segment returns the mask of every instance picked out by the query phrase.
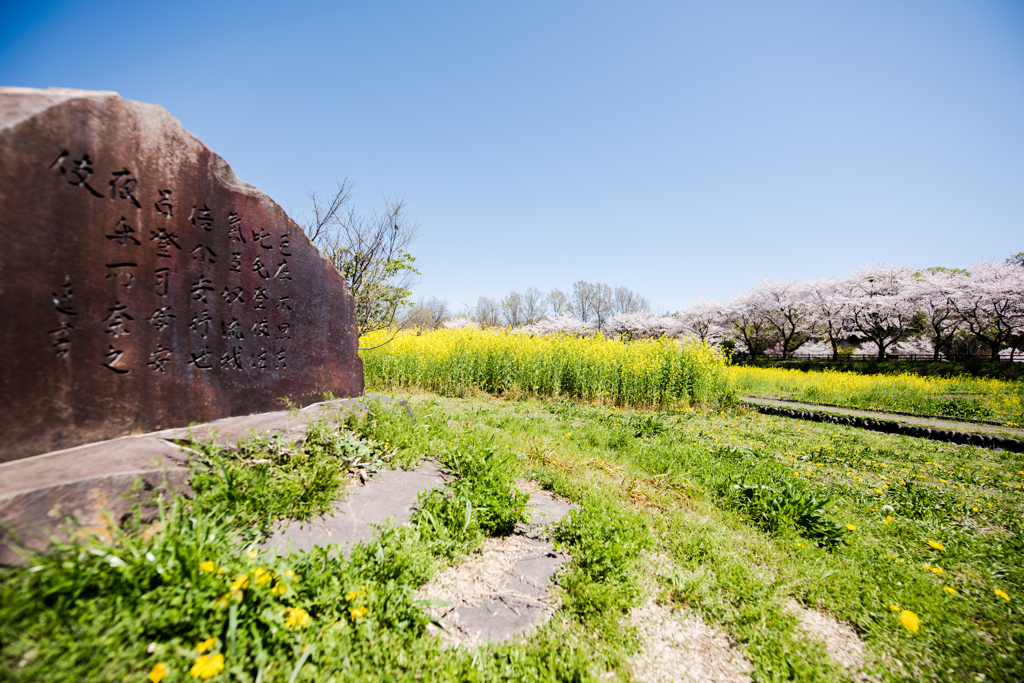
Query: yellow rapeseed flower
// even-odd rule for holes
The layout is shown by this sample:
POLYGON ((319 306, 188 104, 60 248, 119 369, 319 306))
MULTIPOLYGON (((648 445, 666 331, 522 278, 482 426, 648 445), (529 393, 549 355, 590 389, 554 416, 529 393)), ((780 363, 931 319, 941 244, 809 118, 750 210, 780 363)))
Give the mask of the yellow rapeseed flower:
POLYGON ((272 573, 262 567, 257 567, 253 572, 253 579, 256 585, 262 585, 268 582, 272 579, 272 573))
POLYGON ((204 561, 199 564, 199 568, 201 572, 209 573, 213 573, 215 570, 215 566, 214 562, 210 561, 204 561))
POLYGON ((903 626, 910 631, 916 633, 919 631, 920 619, 915 613, 909 610, 902 610, 900 613, 900 620, 903 626))
POLYGON ((234 580, 231 585, 231 591, 234 592, 240 591, 247 587, 249 583, 249 579, 248 574, 239 574, 234 580))
POLYGON ((935 549, 940 550, 944 550, 944 545, 941 543, 933 540, 929 540, 928 545, 935 549))
POLYGON ((287 586, 279 581, 275 585, 271 590, 271 594, 275 594, 284 595, 287 590, 287 586))
POLYGON ((365 593, 363 589, 354 589, 346 594, 346 600, 350 602, 354 600, 365 593))
POLYGON ((286 620, 285 624, 287 628, 292 629, 301 628, 307 624, 310 618, 308 612, 302 608, 292 608, 288 607, 285 611, 286 620))
POLYGON ((216 647, 218 643, 218 639, 215 637, 206 640, 202 642, 197 645, 197 650, 200 654, 205 652, 216 647))
POLYGON ((944 586, 943 589, 946 592, 952 595, 956 595, 957 591, 951 587, 949 586, 944 586))
POLYGON ((358 619, 366 615, 369 610, 364 606, 360 606, 350 610, 350 613, 353 619, 358 619))
POLYGON ((199 678, 206 680, 214 676, 224 668, 224 659, 222 653, 218 653, 210 655, 200 655, 189 671, 192 677, 199 678))
POLYGON ((160 683, 165 676, 167 667, 166 663, 157 663, 152 669, 147 678, 152 683, 160 683))
POLYGON ((1010 596, 1006 593, 1003 591, 999 589, 995 589, 995 594, 999 597, 1007 601, 1009 601, 1010 600, 1010 596))

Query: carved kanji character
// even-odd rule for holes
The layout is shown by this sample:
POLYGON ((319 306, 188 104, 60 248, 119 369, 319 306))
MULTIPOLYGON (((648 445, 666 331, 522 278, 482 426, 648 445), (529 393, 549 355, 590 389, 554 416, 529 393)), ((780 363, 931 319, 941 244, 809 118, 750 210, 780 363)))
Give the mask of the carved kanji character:
POLYGON ((158 212, 167 218, 171 218, 173 206, 170 202, 172 191, 168 189, 159 190, 159 199, 155 202, 155 206, 158 212))
POLYGON ((209 310, 203 310, 192 317, 189 327, 203 338, 205 339, 209 334, 212 320, 209 310))
POLYGON ((200 273, 199 279, 191 285, 191 295, 193 300, 201 301, 203 304, 208 303, 206 293, 213 290, 212 281, 200 273))
POLYGON ((216 253, 207 246, 200 244, 194 248, 191 252, 193 260, 214 264, 216 261, 216 253))
POLYGON ((242 287, 238 286, 230 289, 225 286, 224 290, 221 294, 222 298, 229 304, 237 303, 244 303, 244 291, 242 287))
POLYGON ((176 241, 177 235, 168 231, 165 227, 152 231, 150 241, 157 241, 157 257, 171 257, 170 247, 172 246, 180 250, 181 248, 176 241))
POLYGON ((165 372, 165 365, 172 360, 172 350, 163 347, 159 343, 157 349, 157 350, 150 354, 150 359, 147 365, 154 371, 165 372))
POLYGON ((131 371, 128 369, 117 367, 116 365, 124 354, 123 350, 115 349, 112 345, 108 345, 108 351, 104 357, 108 359, 106 363, 101 363, 100 365, 107 368, 117 374, 122 375, 127 374, 131 371))
POLYGON ((137 179, 131 177, 133 173, 125 167, 120 171, 116 172, 112 172, 113 178, 109 183, 109 191, 110 199, 114 200, 119 197, 128 200, 137 208, 142 208, 134 194, 138 184, 137 179))
MULTIPOLYGON (((89 178, 93 175, 92 162, 87 154, 83 154, 81 159, 73 163, 70 173, 74 178, 69 179, 68 183, 78 187, 85 187, 93 196, 103 198, 102 194, 91 187, 88 182, 89 178)), ((64 162, 70 153, 64 149, 58 156, 58 157, 49 168, 58 170, 62 176, 70 172, 64 166, 64 162)))
POLYGON ((234 272, 241 273, 241 260, 242 252, 231 252, 231 262, 228 268, 229 272, 234 272))
POLYGON ((200 370, 210 370, 214 368, 210 362, 211 351, 208 346, 198 351, 190 353, 189 365, 193 365, 200 370))
POLYGON ((270 337, 269 325, 269 321, 265 319, 257 322, 253 325, 252 331, 258 336, 270 337))
POLYGON ((112 230, 112 234, 107 234, 106 237, 109 240, 116 240, 123 246, 138 246, 142 243, 132 235, 137 231, 126 223, 126 219, 123 215, 117 222, 112 230))
POLYGON ((62 320, 57 328, 47 333, 54 337, 53 347, 55 356, 59 358, 64 358, 69 354, 71 345, 70 333, 75 327, 68 321, 62 320))
POLYGON ((212 211, 204 204, 202 208, 198 208, 198 204, 193 206, 189 218, 192 225, 207 231, 212 231, 213 223, 212 211))
POLYGON ((159 268, 154 271, 155 281, 155 292, 162 297, 166 296, 168 292, 169 277, 170 269, 168 268, 159 268))
POLYGON ((234 212, 229 212, 228 221, 229 227, 228 232, 229 240, 233 242, 236 241, 244 243, 246 242, 241 230, 241 222, 239 216, 234 212))
POLYGON ((258 273, 262 277, 269 280, 270 274, 266 266, 262 262, 259 256, 257 256, 254 261, 252 269, 252 272, 258 273))
POLYGON ((244 337, 240 322, 237 319, 234 318, 229 322, 222 321, 222 335, 226 338, 243 339, 244 337))
POLYGON ((282 262, 278 267, 274 277, 281 280, 291 280, 287 262, 282 262))
POLYGON ((133 262, 125 262, 121 263, 106 264, 107 271, 104 279, 114 279, 121 283, 125 288, 130 289, 134 283, 135 277, 133 269, 137 267, 137 264, 133 262))
POLYGON ((109 315, 102 321, 107 323, 106 333, 116 337, 123 335, 128 336, 130 333, 125 322, 133 320, 132 316, 126 313, 127 306, 116 301, 114 306, 108 308, 109 315))
POLYGON ((154 312, 148 319, 149 323, 159 330, 162 330, 171 325, 173 320, 176 316, 171 313, 171 306, 164 306, 154 311, 154 312))
POLYGON ((265 288, 257 287, 253 293, 252 299, 254 304, 254 310, 265 310, 265 302, 271 299, 269 294, 265 288))
POLYGON ((230 350, 223 353, 220 360, 220 365, 222 369, 227 369, 242 370, 242 362, 240 356, 242 349, 236 346, 232 346, 230 350))
POLYGON ((257 230, 251 230, 251 232, 253 243, 258 244, 263 248, 268 249, 273 249, 273 245, 265 242, 270 239, 271 235, 262 229, 258 232, 257 230))

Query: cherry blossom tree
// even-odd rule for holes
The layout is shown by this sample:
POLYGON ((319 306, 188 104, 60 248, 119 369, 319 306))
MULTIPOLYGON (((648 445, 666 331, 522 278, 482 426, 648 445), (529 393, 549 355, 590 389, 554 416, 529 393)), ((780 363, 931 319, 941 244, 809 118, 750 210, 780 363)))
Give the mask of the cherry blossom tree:
POLYGON ((678 318, 671 316, 653 316, 647 311, 633 313, 629 312, 617 314, 610 319, 606 326, 606 331, 615 334, 628 341, 638 339, 655 339, 663 337, 679 337, 684 331, 684 326, 678 318))
POLYGON ((711 343, 719 340, 724 336, 725 330, 723 326, 727 306, 714 300, 701 299, 689 307, 676 314, 683 326, 684 332, 706 343, 711 343))
POLYGON ((930 343, 930 350, 934 360, 938 362, 940 354, 948 345, 961 328, 962 322, 955 305, 954 294, 965 286, 966 272, 941 268, 930 268, 913 274, 905 283, 905 294, 913 299, 924 317, 926 329, 924 333, 930 343))
POLYGON ((857 271, 851 280, 849 294, 846 300, 846 310, 850 326, 864 339, 876 345, 879 360, 883 360, 887 349, 893 345, 910 338, 920 331, 917 301, 906 282, 911 275, 909 269, 897 267, 867 266, 857 271))
POLYGON ((966 329, 977 339, 986 345, 990 351, 992 360, 998 360, 1000 351, 1015 345, 1016 338, 1024 333, 1024 268, 1010 263, 998 263, 991 261, 984 261, 971 267, 970 276, 961 280, 961 285, 954 294, 952 301, 966 329))
POLYGON ((762 279, 760 285, 753 290, 752 294, 762 300, 767 323, 775 332, 781 346, 782 360, 787 360, 790 354, 812 339, 818 320, 808 287, 791 281, 774 281, 762 279))
POLYGON ((774 331, 768 321, 768 315, 763 298, 757 295, 752 289, 734 297, 730 305, 725 312, 724 318, 729 324, 739 340, 743 342, 752 359, 755 359, 776 343, 777 339, 773 335, 774 331))
POLYGON ((839 359, 839 343, 849 337, 851 332, 847 324, 848 320, 846 309, 849 296, 850 281, 836 278, 830 278, 809 282, 807 286, 811 303, 815 310, 821 335, 831 348, 833 361, 839 359))

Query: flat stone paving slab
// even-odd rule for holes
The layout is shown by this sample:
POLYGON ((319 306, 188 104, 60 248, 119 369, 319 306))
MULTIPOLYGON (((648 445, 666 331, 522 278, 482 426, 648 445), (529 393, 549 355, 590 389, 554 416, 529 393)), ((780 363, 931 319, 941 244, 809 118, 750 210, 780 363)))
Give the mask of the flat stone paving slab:
MULTIPOLYGON (((531 522, 518 528, 513 536, 502 539, 488 539, 483 553, 442 573, 420 591, 425 598, 450 602, 451 607, 433 607, 430 612, 442 619, 445 626, 442 636, 449 644, 474 647, 487 641, 501 642, 527 634, 548 618, 557 607, 557 601, 551 593, 551 581, 558 569, 570 559, 567 553, 556 550, 546 528, 561 519, 576 506, 557 498, 547 491, 533 490, 529 501, 531 522)), ((530 488, 529 483, 520 480, 520 488, 530 488)))
POLYGON ((435 488, 444 488, 445 476, 435 463, 427 461, 416 470, 385 470, 367 479, 365 485, 351 485, 346 496, 335 504, 334 512, 307 521, 285 520, 276 523, 263 547, 280 551, 307 551, 317 546, 324 547, 334 543, 341 549, 373 539, 377 528, 389 520, 397 526, 410 522, 420 493, 435 488))
MULTIPOLYGON (((335 423, 348 413, 359 410, 373 400, 392 403, 394 408, 411 413, 406 405, 388 398, 369 395, 364 397, 321 402, 297 411, 286 410, 222 419, 190 427, 129 436, 52 452, 0 464, 0 564, 17 564, 22 559, 15 548, 19 546, 6 527, 13 529, 28 550, 41 551, 50 545, 53 537, 66 538, 64 531, 69 517, 87 529, 103 531, 108 524, 106 514, 116 522, 136 504, 150 500, 155 489, 162 489, 170 495, 189 494, 187 461, 189 456, 188 442, 215 442, 226 448, 234 448, 240 439, 253 435, 273 434, 286 441, 303 439, 309 424, 324 420, 335 423), (128 496, 137 480, 142 480, 142 486, 128 496)), ((156 515, 156 507, 143 508, 143 517, 156 515)))

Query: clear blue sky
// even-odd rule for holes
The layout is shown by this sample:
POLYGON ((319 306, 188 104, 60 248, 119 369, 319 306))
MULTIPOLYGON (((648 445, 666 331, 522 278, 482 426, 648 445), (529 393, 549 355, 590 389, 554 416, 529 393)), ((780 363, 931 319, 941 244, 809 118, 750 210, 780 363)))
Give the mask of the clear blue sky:
POLYGON ((979 0, 755 2, 236 2, 117 3, 92 1, 19 3, 2 0, 0 12, 0 85, 117 90, 123 97, 162 105, 233 167, 239 177, 261 188, 295 216, 307 209, 306 188, 329 191, 338 176, 355 180, 357 209, 381 204, 381 194, 404 194, 422 231, 413 249, 424 275, 415 295, 445 297, 455 308, 531 286, 568 290, 577 279, 625 285, 651 298, 656 311, 677 310, 700 298, 725 299, 765 277, 797 279, 841 275, 868 263, 960 267, 1024 250, 1024 3, 979 0))

